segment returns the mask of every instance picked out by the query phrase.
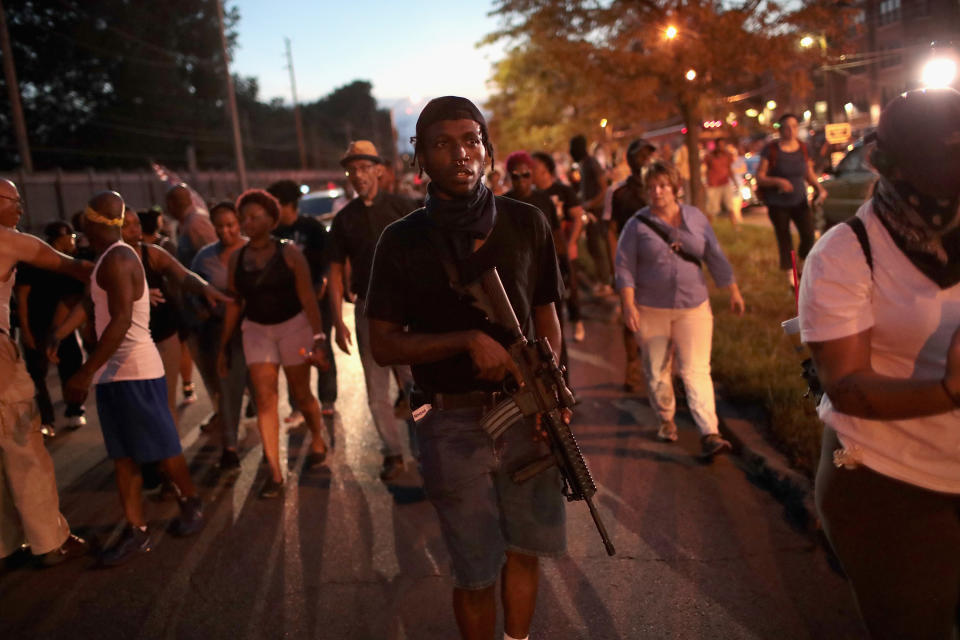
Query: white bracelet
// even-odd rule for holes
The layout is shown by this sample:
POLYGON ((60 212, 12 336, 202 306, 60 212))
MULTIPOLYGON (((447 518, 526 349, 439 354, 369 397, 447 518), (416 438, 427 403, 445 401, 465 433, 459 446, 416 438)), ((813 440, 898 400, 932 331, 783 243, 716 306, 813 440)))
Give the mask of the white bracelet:
POLYGON ((327 337, 325 333, 321 332, 314 334, 313 337, 314 342, 326 340, 327 337))

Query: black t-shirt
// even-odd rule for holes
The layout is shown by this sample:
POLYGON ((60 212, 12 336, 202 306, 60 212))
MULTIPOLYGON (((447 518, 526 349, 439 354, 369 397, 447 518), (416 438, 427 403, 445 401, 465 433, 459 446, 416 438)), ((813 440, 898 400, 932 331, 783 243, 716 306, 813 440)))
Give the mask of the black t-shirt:
POLYGON ((387 226, 411 212, 416 208, 412 202, 400 196, 381 192, 376 196, 372 205, 367 207, 361 198, 355 198, 338 212, 331 226, 331 242, 330 261, 343 264, 349 259, 352 270, 350 287, 351 292, 361 297, 366 296, 374 254, 380 235, 387 226))
POLYGON ((275 237, 292 241, 302 251, 310 266, 311 274, 311 279, 314 284, 319 284, 327 273, 329 262, 330 245, 328 232, 324 225, 318 220, 309 216, 299 215, 292 225, 280 225, 272 232, 275 237))
POLYGON ((574 188, 557 180, 549 187, 542 192, 551 197, 556 196, 562 204, 563 215, 564 221, 573 221, 572 209, 581 206, 581 201, 574 188))
POLYGON ((617 226, 618 236, 627 221, 638 211, 647 206, 642 180, 631 174, 623 185, 614 190, 612 198, 611 216, 617 226))
MULTIPOLYGON (((401 324, 416 333, 444 333, 473 329, 483 330, 508 347, 509 333, 487 320, 483 313, 458 296, 450 286, 436 243, 434 228, 423 208, 387 227, 377 247, 365 312, 368 317, 401 324)), ((469 282, 495 265, 523 332, 529 339, 535 338, 533 308, 562 300, 563 288, 551 233, 544 217, 533 206, 496 196, 497 219, 489 237, 480 249, 460 262, 460 275, 462 282, 469 282)), ((428 393, 461 393, 479 390, 496 390, 501 385, 477 379, 469 354, 465 352, 437 362, 411 365, 416 384, 428 393)))
POLYGON ((57 305, 62 300, 73 302, 84 295, 85 286, 82 282, 62 274, 37 268, 27 263, 20 263, 17 268, 16 287, 30 285, 30 290, 27 300, 27 307, 30 329, 36 339, 41 339, 50 329, 57 305))
POLYGON ((509 198, 535 206, 544 216, 552 229, 559 229, 559 221, 556 213, 556 209, 550 196, 543 191, 536 190, 532 190, 527 197, 523 198, 519 196, 512 190, 504 194, 504 197, 509 198))
MULTIPOLYGON (((605 188, 605 178, 601 167, 597 160, 593 157, 589 155, 579 162, 581 178, 580 187, 580 197, 583 202, 587 202, 593 199, 605 188)), ((594 213, 600 213, 599 208, 593 212, 594 213)))

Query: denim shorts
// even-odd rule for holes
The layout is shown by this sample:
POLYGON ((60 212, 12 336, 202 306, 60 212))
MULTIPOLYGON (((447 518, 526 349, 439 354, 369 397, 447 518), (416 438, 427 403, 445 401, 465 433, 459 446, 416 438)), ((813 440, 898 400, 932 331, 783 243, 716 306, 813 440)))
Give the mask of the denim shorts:
POLYGON ((483 589, 495 583, 508 550, 527 555, 550 557, 562 555, 566 548, 565 511, 560 472, 553 466, 520 486, 511 480, 510 473, 550 451, 545 443, 534 439, 532 422, 526 421, 514 425, 495 442, 480 428, 481 408, 454 410, 430 410, 416 425, 425 492, 436 509, 451 560, 455 586, 462 589, 483 589))

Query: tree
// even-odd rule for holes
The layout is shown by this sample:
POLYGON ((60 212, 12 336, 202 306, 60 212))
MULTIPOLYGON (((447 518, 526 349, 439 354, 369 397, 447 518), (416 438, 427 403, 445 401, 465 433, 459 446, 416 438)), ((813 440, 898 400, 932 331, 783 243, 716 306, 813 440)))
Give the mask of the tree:
POLYGON ((489 99, 496 132, 514 143, 547 136, 567 135, 579 127, 594 126, 602 119, 639 123, 678 113, 687 125, 686 143, 689 153, 693 201, 702 203, 703 187, 699 179, 699 132, 705 108, 722 103, 726 96, 773 84, 788 96, 800 96, 811 90, 809 54, 798 47, 800 29, 812 29, 837 41, 849 31, 849 10, 838 8, 832 0, 805 0, 788 8, 767 0, 498 0, 492 13, 501 17, 501 28, 488 37, 485 43, 505 39, 514 44, 506 60, 497 65, 493 79, 500 91, 489 99))

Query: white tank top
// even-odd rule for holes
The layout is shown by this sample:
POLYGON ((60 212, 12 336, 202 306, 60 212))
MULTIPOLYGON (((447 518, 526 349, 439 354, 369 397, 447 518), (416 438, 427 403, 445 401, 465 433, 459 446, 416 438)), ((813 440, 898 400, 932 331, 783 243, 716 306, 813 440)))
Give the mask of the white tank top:
POLYGON ((8 278, 4 281, 0 281, 0 329, 9 335, 10 331, 10 314, 11 308, 10 301, 16 277, 16 268, 14 267, 9 271, 8 278))
MULTIPOLYGON (((132 323, 119 347, 104 366, 99 369, 95 375, 95 384, 134 380, 148 380, 164 377, 164 370, 162 360, 149 332, 150 309, 149 292, 143 268, 138 259, 140 275, 144 282, 142 295, 133 304, 132 323)), ((107 292, 97 284, 98 270, 105 256, 117 247, 124 247, 136 255, 134 249, 122 241, 118 241, 106 249, 97 262, 90 279, 90 292, 94 306, 96 334, 99 339, 110 320, 107 292)))

